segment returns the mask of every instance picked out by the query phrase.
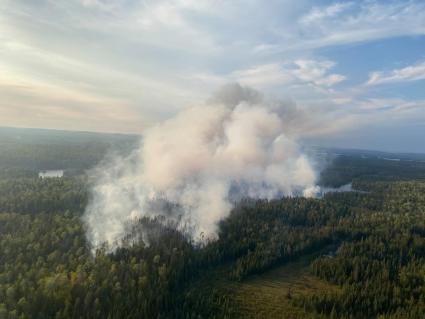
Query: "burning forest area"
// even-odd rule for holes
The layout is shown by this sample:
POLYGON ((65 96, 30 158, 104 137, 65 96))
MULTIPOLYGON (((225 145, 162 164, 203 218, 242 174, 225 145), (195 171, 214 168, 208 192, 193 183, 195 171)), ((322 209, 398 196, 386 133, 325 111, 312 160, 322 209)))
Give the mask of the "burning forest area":
POLYGON ((425 315, 425 101, 423 86, 425 78, 425 2, 418 0, 337 0, 218 1, 214 0, 3 0, 0 4, 0 319, 424 319, 425 315))

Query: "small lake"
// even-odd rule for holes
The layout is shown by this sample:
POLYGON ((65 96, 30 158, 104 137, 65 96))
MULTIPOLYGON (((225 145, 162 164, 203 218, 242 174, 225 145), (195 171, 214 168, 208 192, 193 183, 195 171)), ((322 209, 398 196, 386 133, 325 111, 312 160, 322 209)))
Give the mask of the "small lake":
POLYGON ((65 170, 44 170, 39 172, 39 177, 44 178, 48 178, 63 177, 64 171, 65 170))

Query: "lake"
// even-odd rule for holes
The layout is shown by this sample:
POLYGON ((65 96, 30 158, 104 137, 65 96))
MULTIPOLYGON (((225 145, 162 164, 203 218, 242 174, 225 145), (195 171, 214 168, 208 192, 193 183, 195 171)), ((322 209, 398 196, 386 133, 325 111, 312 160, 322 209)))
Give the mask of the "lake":
POLYGON ((48 178, 63 177, 64 171, 65 170, 44 170, 39 172, 39 177, 44 178, 48 178))

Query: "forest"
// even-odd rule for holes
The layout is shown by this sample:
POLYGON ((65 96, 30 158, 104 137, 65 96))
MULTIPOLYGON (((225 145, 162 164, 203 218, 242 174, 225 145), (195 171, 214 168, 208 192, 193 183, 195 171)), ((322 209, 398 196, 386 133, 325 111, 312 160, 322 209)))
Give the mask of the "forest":
POLYGON ((330 163, 322 172, 320 184, 338 187, 351 182, 355 191, 324 194, 323 198, 286 197, 274 200, 246 199, 236 204, 228 218, 220 222, 218 239, 200 245, 160 219, 139 219, 133 231, 145 230, 149 243, 123 240, 123 246, 112 254, 101 248, 93 255, 87 242, 81 217, 88 201, 88 186, 85 171, 95 165, 115 145, 120 152, 128 152, 136 142, 135 136, 74 135, 58 131, 53 137, 45 132, 18 132, 5 129, 1 132, 0 177, 0 319, 49 318, 197 318, 360 318, 394 319, 398 318, 425 319, 425 163, 419 155, 411 159, 394 154, 399 160, 389 160, 375 154, 365 156, 360 152, 329 151, 330 163), (37 170, 59 168, 70 172, 59 178, 39 178, 37 170))

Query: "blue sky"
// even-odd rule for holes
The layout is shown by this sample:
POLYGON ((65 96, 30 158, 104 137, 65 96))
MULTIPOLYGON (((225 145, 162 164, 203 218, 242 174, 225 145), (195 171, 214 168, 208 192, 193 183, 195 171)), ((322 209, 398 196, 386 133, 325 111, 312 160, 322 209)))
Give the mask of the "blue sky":
POLYGON ((314 144, 398 151, 425 152, 425 1, 381 1, 243 0, 168 0, 2 0, 0 4, 0 126, 56 128, 60 129, 143 133, 145 129, 173 115, 183 108, 204 101, 221 85, 234 81, 258 89, 273 98, 292 100, 308 117, 305 130, 298 137, 314 144))

